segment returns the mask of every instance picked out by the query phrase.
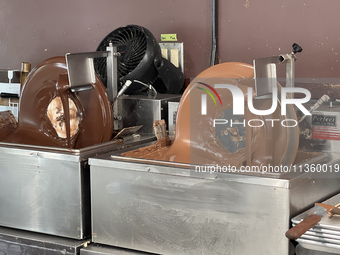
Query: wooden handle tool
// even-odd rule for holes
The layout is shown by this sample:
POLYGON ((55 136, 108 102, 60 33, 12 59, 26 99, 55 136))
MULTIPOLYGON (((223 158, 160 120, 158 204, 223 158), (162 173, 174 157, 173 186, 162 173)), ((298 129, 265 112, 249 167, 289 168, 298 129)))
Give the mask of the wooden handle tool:
POLYGON ((315 226, 320 221, 322 217, 319 215, 314 214, 310 215, 298 224, 292 228, 287 231, 286 234, 285 234, 288 239, 295 240, 299 238, 300 237, 311 228, 315 226))

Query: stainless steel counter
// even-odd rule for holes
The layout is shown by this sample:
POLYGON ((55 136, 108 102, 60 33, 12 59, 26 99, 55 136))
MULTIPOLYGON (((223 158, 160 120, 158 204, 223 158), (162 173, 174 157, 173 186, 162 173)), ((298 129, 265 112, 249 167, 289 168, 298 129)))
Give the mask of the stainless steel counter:
MULTIPOLYGON (((293 254, 294 250, 285 234, 290 225, 290 218, 311 206, 314 202, 323 200, 340 191, 340 179, 337 175, 328 175, 293 172, 285 174, 255 174, 251 175, 226 173, 196 173, 189 165, 147 161, 127 160, 118 156, 111 157, 113 153, 108 153, 89 159, 91 178, 92 242, 161 254, 215 254, 234 255, 293 254)), ((331 155, 327 158, 328 165, 339 164, 339 160, 331 155)), ((303 163, 312 163, 312 159, 303 163)), ((319 162, 325 162, 323 157, 319 162)))
POLYGON ((0 226, 13 228, 66 237, 77 239, 83 239, 91 236, 90 224, 90 178, 89 167, 87 163, 88 157, 109 151, 113 151, 155 139, 152 137, 147 137, 138 141, 134 141, 122 143, 112 142, 89 147, 78 150, 73 150, 34 146, 30 146, 0 143, 0 226))

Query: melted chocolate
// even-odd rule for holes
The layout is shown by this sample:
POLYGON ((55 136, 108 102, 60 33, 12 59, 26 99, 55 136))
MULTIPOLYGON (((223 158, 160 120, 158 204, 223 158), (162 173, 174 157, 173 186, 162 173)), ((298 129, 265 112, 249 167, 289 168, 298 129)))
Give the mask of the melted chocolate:
MULTIPOLYGON (((254 71, 252 66, 241 63, 223 63, 209 68, 197 76, 191 83, 182 96, 177 113, 176 126, 176 134, 173 144, 169 147, 161 147, 155 146, 140 150, 130 154, 127 153, 123 155, 141 158, 192 164, 197 165, 205 165, 218 164, 221 166, 227 166, 229 165, 239 167, 242 165, 266 165, 270 164, 275 165, 288 165, 294 162, 298 146, 298 137, 293 137, 297 140, 290 139, 291 131, 287 128, 281 126, 280 122, 275 122, 275 128, 271 127, 272 123, 265 120, 274 119, 284 120, 286 116, 281 116, 279 103, 276 110, 273 114, 264 116, 257 116, 253 114, 245 107, 245 114, 244 118, 246 123, 250 119, 261 119, 265 124, 261 127, 246 127, 246 147, 238 149, 234 154, 226 149, 216 135, 213 125, 213 120, 218 119, 221 112, 233 108, 233 98, 231 92, 226 89, 216 89, 224 105, 214 104, 213 100, 207 100, 207 115, 201 115, 201 99, 202 90, 196 88, 201 85, 199 82, 207 84, 213 87, 216 84, 229 84, 236 85, 242 90, 246 101, 248 96, 254 97, 254 82, 253 75, 254 71), (247 91, 248 87, 253 87, 253 95, 247 95, 247 91), (293 146, 288 146, 289 141, 293 143, 293 146), (288 152, 288 147, 291 148, 288 152)), ((271 99, 264 100, 254 100, 254 108, 261 110, 266 110, 270 108, 272 103, 271 99)))
POLYGON ((39 64, 29 75, 24 85, 19 104, 18 126, 15 131, 1 140, 2 142, 58 147, 73 148, 77 149, 108 141, 111 139, 113 128, 113 117, 109 99, 105 88, 97 76, 96 81, 91 90, 72 93, 69 86, 68 81, 66 61, 64 57, 55 57, 46 60, 39 64), (67 135, 67 139, 59 137, 47 115, 47 109, 50 102, 58 95, 61 99, 63 104, 67 135), (74 136, 70 137, 70 119, 68 98, 74 101, 78 109, 79 119, 79 130, 74 136))

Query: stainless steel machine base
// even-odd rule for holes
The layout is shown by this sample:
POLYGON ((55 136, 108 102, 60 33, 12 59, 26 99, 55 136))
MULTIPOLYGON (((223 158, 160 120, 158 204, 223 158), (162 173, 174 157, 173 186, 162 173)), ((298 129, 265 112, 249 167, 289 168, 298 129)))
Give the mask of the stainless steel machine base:
MULTIPOLYGON (((174 114, 168 110, 170 110, 168 104, 170 102, 179 102, 181 98, 181 95, 161 94, 157 94, 157 96, 153 98, 141 95, 129 95, 121 96, 118 100, 119 110, 119 114, 122 118, 122 127, 126 127, 142 125, 144 126, 139 130, 139 133, 150 134, 154 134, 153 124, 155 120, 161 120, 163 119, 168 122, 168 118, 169 114, 174 114)), ((170 127, 170 123, 166 123, 170 127)))
POLYGON ((251 175, 224 173, 211 174, 196 173, 187 166, 178 164, 142 161, 118 158, 112 159, 113 152, 89 159, 91 178, 92 242, 161 254, 211 254, 236 255, 290 254, 289 241, 285 236, 285 232, 290 228, 290 218, 309 207, 315 202, 331 196, 340 190, 340 178, 329 178, 309 173, 291 173, 287 175, 269 175, 263 174, 251 175))
POLYGON ((30 232, 0 227, 0 254, 17 255, 41 255, 45 254, 52 255, 76 255, 80 253, 80 249, 88 244, 90 240, 83 240, 81 241, 46 235, 30 232))
POLYGON ((86 160, 91 156, 109 151, 116 150, 156 139, 151 136, 141 139, 140 141, 118 142, 111 142, 78 150, 73 150, 36 146, 15 145, 11 144, 0 143, 0 226, 77 239, 83 239, 91 236, 90 225, 90 184, 89 167, 86 160))

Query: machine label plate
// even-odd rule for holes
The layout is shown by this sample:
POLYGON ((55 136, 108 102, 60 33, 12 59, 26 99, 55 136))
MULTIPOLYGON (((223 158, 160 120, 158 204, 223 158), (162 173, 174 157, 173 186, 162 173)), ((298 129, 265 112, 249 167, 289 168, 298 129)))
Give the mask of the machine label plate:
POLYGON ((313 139, 334 140, 340 140, 340 131, 337 125, 337 116, 333 115, 318 115, 314 114, 316 115, 312 115, 312 137, 313 139))
POLYGON ((321 126, 329 126, 336 127, 336 116, 326 115, 312 115, 312 125, 321 126))

